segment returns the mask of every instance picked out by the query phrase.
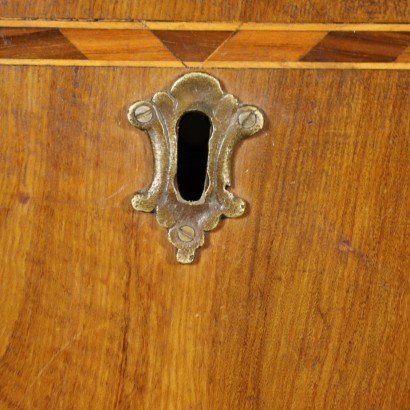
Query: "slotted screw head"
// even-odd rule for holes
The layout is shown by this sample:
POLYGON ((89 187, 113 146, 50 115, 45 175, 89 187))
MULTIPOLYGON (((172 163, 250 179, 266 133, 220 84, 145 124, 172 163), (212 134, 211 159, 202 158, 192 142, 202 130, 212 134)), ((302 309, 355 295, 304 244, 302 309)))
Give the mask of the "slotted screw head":
POLYGON ((257 115, 255 111, 250 109, 244 111, 239 114, 238 119, 239 124, 244 128, 247 129, 251 128, 256 124, 257 120, 257 115))
POLYGON ((179 239, 184 242, 190 242, 194 239, 195 235, 195 231, 192 227, 188 225, 185 225, 178 228, 177 234, 179 239))
POLYGON ((146 105, 139 105, 134 111, 134 116, 136 120, 140 123, 144 124, 147 123, 152 120, 153 117, 152 108, 146 105))

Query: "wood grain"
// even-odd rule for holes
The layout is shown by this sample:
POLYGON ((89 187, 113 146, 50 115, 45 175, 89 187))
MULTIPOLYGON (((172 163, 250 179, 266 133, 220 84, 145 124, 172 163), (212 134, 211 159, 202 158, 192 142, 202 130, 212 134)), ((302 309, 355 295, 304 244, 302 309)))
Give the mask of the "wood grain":
POLYGON ((407 23, 410 19, 410 8, 407 0, 334 0, 331 6, 322 0, 302 0, 296 3, 285 0, 268 1, 252 0, 218 0, 208 1, 186 0, 182 3, 177 0, 154 2, 150 0, 119 0, 108 3, 102 0, 79 0, 75 2, 69 2, 65 0, 53 0, 52 4, 39 0, 32 0, 27 2, 19 1, 4 1, 0 3, 0 15, 4 18, 88 19, 123 20, 210 21, 253 21, 286 23, 303 22, 337 22, 341 23, 356 22, 388 22, 407 23))
POLYGON ((219 229, 208 236, 195 266, 178 265, 164 229, 159 227, 152 215, 132 212, 129 201, 134 191, 150 182, 152 167, 148 138, 126 123, 126 108, 130 102, 149 96, 183 73, 180 69, 95 68, 87 67, 0 67, 0 244, 0 408, 5 409, 201 409, 404 409, 409 407, 410 378, 409 187, 410 124, 408 120, 410 76, 409 71, 289 70, 210 70, 241 100, 259 105, 266 113, 266 129, 237 148, 234 160, 234 191, 250 202, 245 218, 224 221, 219 229))

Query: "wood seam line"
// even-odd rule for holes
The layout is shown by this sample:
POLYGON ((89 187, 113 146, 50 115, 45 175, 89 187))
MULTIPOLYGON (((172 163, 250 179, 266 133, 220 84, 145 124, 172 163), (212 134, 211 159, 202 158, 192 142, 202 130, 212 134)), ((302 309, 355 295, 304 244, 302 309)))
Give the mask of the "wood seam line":
POLYGON ((76 28, 99 29, 133 29, 144 30, 148 28, 151 30, 179 30, 202 31, 234 31, 240 23, 240 30, 267 31, 410 31, 410 23, 399 24, 395 23, 391 24, 387 23, 327 23, 293 23, 289 24, 281 23, 230 22, 168 22, 148 21, 144 20, 138 21, 115 21, 57 20, 23 19, 0 19, 0 27, 31 28, 76 28))
POLYGON ((59 34, 76 50, 77 50, 79 54, 80 54, 85 58, 83 59, 88 59, 88 58, 84 52, 77 47, 65 34, 62 30, 63 29, 58 29, 59 34))
POLYGON ((186 68, 188 68, 187 67, 183 60, 178 56, 162 41, 148 25, 143 21, 140 23, 143 24, 144 27, 162 43, 163 47, 164 47, 186 68))
POLYGON ((410 70, 410 64, 397 62, 383 63, 372 63, 366 62, 354 63, 342 62, 344 63, 334 62, 262 62, 245 61, 239 62, 209 61, 205 64, 194 62, 185 62, 186 67, 179 61, 131 61, 81 60, 35 59, 0 59, 0 66, 58 66, 91 67, 141 67, 164 68, 204 68, 241 69, 245 68, 254 69, 335 69, 339 70, 350 69, 383 70, 410 70))
POLYGON ((241 27, 243 23, 239 23, 235 30, 213 51, 200 65, 201 67, 214 55, 226 44, 239 32, 241 27))

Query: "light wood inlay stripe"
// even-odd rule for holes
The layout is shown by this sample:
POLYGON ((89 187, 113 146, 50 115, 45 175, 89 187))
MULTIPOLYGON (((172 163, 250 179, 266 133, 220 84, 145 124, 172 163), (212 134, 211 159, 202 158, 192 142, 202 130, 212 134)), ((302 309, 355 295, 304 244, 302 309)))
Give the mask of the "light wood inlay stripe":
POLYGON ((0 26, 5 27, 30 27, 53 28, 75 28, 98 29, 137 29, 144 30, 148 28, 152 30, 176 30, 199 31, 246 31, 250 30, 257 31, 402 31, 410 31, 410 24, 380 24, 356 23, 352 24, 334 23, 297 23, 293 24, 241 22, 189 22, 141 21, 116 21, 58 20, 30 19, 0 19, 0 26))
POLYGON ((138 61, 76 60, 38 59, 0 59, 0 65, 7 65, 22 66, 26 65, 43 66, 79 66, 102 67, 153 67, 176 68, 224 68, 241 69, 245 68, 254 69, 338 69, 342 70, 351 69, 382 70, 410 70, 410 64, 397 62, 393 63, 331 63, 309 62, 259 62, 247 61, 237 62, 215 61, 208 61, 199 65, 198 62, 184 62, 184 64, 178 61, 138 61))
POLYGON ((177 60, 173 61, 152 61, 108 60, 76 60, 42 59, 0 59, 0 65, 12 65, 19 66, 23 65, 46 66, 82 66, 105 67, 153 67, 176 68, 183 68, 185 67, 183 63, 177 60))
POLYGON ((144 24, 138 21, 128 22, 95 21, 88 21, 84 20, 80 21, 64 20, 45 20, 37 19, 33 20, 27 19, 0 19, 0 27, 12 27, 19 28, 27 27, 31 28, 35 27, 44 28, 58 28, 93 29, 121 29, 146 30, 147 28, 144 24))
MULTIPOLYGON (((275 61, 277 62, 263 61, 256 62, 250 61, 231 62, 223 61, 207 61, 200 67, 209 68, 235 68, 239 69, 244 68, 273 69, 340 69, 344 70, 347 69, 396 70, 410 70, 410 64, 397 62, 391 63, 336 63, 332 62, 328 63, 318 62, 291 62, 275 61)), ((186 67, 199 68, 196 62, 185 62, 186 67)))
POLYGON ((355 24, 331 23, 312 23, 290 24, 264 23, 244 23, 240 26, 240 30, 275 31, 402 31, 400 32, 410 31, 410 24, 369 24, 365 23, 355 24))

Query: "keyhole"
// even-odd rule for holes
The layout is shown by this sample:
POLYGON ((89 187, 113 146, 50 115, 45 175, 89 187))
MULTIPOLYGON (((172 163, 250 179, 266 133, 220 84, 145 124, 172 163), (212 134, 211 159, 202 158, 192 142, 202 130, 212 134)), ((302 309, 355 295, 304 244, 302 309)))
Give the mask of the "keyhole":
POLYGON ((177 126, 178 143, 177 174, 177 187, 182 198, 187 201, 198 201, 201 197, 206 188, 207 178, 208 143, 212 132, 212 126, 209 117, 202 112, 190 111, 182 115, 177 126))

